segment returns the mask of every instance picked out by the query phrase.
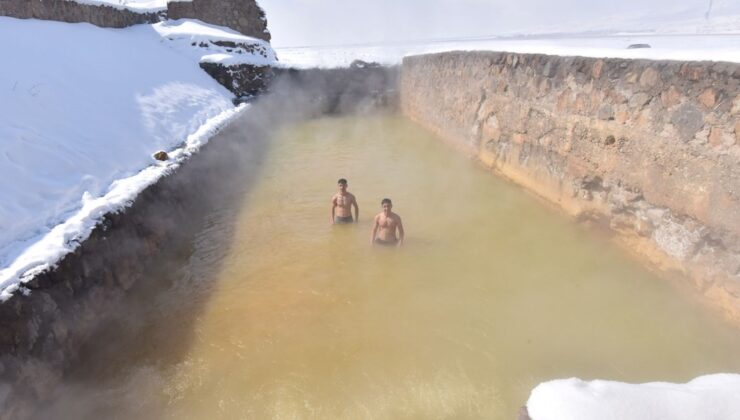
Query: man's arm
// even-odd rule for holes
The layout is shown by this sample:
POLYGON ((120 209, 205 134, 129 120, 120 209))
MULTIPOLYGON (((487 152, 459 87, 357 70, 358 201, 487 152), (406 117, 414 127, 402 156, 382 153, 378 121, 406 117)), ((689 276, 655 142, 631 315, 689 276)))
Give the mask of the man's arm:
POLYGON ((353 196, 352 206, 353 204, 355 211, 355 222, 357 223, 359 220, 359 208, 357 202, 356 197, 353 196))
POLYGON ((331 216, 331 224, 334 224, 335 222, 335 215, 336 201, 336 197, 332 197, 331 216))
POLYGON ((398 226, 397 226, 399 234, 399 241, 398 246, 402 246, 402 245, 404 241, 405 234, 401 218, 400 219, 400 215, 398 218, 398 226))
POLYGON ((378 217, 377 215, 374 220, 374 225, 372 230, 371 239, 371 244, 373 245, 375 244, 375 240, 379 226, 378 217))

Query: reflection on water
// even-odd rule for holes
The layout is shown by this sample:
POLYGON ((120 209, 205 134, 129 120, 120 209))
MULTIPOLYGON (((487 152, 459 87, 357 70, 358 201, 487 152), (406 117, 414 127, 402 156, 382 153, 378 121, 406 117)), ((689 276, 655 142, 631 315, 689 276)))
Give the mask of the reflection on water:
MULTIPOLYGON (((204 419, 479 418, 512 419, 537 382, 562 377, 605 378, 626 381, 683 380, 714 371, 740 371, 740 334, 694 304, 668 281, 657 279, 602 239, 575 226, 518 189, 491 176, 408 122, 393 117, 320 119, 281 130, 272 141, 259 181, 246 195, 236 217, 213 215, 196 242, 196 251, 184 269, 179 287, 164 296, 153 323, 119 349, 122 354, 91 389, 84 383, 78 400, 95 400, 76 417, 204 419), (371 221, 383 197, 391 197, 408 233, 405 247, 399 250, 370 248, 371 221), (346 177, 360 205, 360 224, 349 226, 329 226, 330 200, 339 177, 346 177), (186 345, 171 337, 181 333, 176 309, 206 296, 207 301, 189 328, 193 337, 186 345), (212 246, 225 231, 236 236, 229 250, 212 246)), ((73 408, 60 404, 62 412, 73 408)))

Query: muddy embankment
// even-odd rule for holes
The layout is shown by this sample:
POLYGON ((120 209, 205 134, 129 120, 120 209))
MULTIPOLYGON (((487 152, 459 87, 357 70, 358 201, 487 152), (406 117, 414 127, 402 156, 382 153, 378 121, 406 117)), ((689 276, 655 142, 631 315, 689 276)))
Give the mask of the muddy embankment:
POLYGON ((577 218, 609 227, 617 240, 658 269, 680 271, 693 281, 697 295, 740 324, 740 65, 731 63, 681 62, 587 58, 487 52, 452 52, 404 59, 400 84, 401 107, 404 114, 498 173, 527 188, 577 218))
MULTIPOLYGON (((191 338, 193 324, 206 300, 177 302, 176 308, 163 306, 164 297, 184 288, 210 289, 208 273, 187 273, 183 267, 193 253, 194 239, 219 209, 236 208, 235 204, 243 200, 259 173, 269 132, 284 123, 329 113, 364 112, 375 109, 392 107, 398 70, 358 66, 349 70, 277 70, 269 92, 258 98, 244 114, 212 139, 202 150, 173 173, 145 190, 123 213, 107 215, 75 252, 66 256, 55 269, 41 274, 26 284, 27 294, 18 293, 0 305, 0 419, 42 418, 54 414, 46 411, 46 402, 53 400, 61 387, 69 385, 69 372, 78 372, 93 359, 104 361, 116 353, 117 344, 136 334, 164 311, 179 320, 176 342, 171 345, 173 359, 186 349, 191 338)), ((228 230, 217 244, 209 244, 215 252, 228 249, 232 239, 228 230)), ((237 214, 219 214, 220 223, 228 224, 237 214)))

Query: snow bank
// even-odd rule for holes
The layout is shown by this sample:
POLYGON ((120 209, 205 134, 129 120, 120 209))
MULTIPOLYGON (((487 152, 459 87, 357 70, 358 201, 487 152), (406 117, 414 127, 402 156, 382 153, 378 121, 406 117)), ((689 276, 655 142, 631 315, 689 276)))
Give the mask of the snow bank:
POLYGON ((699 377, 685 384, 677 384, 660 382, 640 384, 631 384, 599 380, 587 382, 576 378, 551 381, 540 384, 532 392, 527 405, 528 412, 532 420, 653 420, 657 419, 674 420, 740 420, 740 374, 716 374, 699 377))
MULTIPOLYGON (((237 112, 231 101, 233 95, 198 67, 199 54, 191 51, 184 53, 183 46, 163 39, 160 30, 165 24, 136 26, 124 29, 106 29, 87 24, 74 24, 0 17, 0 54, 14 64, 0 67, 0 235, 0 301, 7 299, 23 280, 52 265, 87 237, 95 223, 105 212, 118 210, 130 203, 139 192, 169 170, 237 112), (174 151, 171 162, 157 163, 151 155, 158 150, 174 151)), ((181 22, 180 26, 208 38, 215 35, 213 25, 207 27, 181 22)))
POLYGON ((183 54, 190 56, 197 61, 204 62, 220 63, 224 65, 247 64, 258 66, 265 66, 274 65, 277 59, 273 50, 269 43, 263 40, 243 35, 231 29, 205 23, 198 20, 181 19, 167 21, 152 25, 154 29, 164 38, 172 41, 171 47, 176 49, 183 54))
POLYGON ((388 65, 400 64, 404 56, 434 53, 449 51, 471 51, 480 50, 572 56, 605 57, 637 59, 740 62, 740 34, 685 35, 631 34, 620 34, 607 36, 576 35, 538 38, 480 39, 473 38, 421 43, 408 43, 377 45, 364 45, 333 47, 315 47, 275 48, 284 67, 304 68, 319 67, 323 68, 346 67, 356 59, 388 65), (642 49, 626 49, 630 44, 648 43, 652 48, 642 49))

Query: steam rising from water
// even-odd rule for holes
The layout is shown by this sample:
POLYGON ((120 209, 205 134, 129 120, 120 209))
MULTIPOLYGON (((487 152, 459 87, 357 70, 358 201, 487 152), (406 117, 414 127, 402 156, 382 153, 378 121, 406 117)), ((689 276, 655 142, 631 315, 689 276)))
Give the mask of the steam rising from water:
MULTIPOLYGON (((415 126, 396 117, 368 116, 360 117, 326 117, 276 129, 245 162, 252 170, 245 172, 235 167, 228 192, 231 198, 209 215, 193 243, 194 253, 169 263, 156 275, 173 277, 171 288, 152 295, 144 290, 139 305, 126 311, 138 321, 123 341, 114 332, 89 349, 97 356, 85 370, 72 375, 49 413, 64 413, 69 418, 495 418, 512 418, 532 387, 542 380, 569 376, 598 377, 631 381, 684 380, 706 372, 740 369, 736 355, 740 345, 736 332, 704 314, 676 290, 621 255, 602 239, 578 229, 515 188, 488 175, 415 126), (399 251, 369 247, 370 220, 383 196, 390 196, 407 229, 407 245, 399 251), (346 177, 360 204, 360 224, 352 226, 329 227, 329 200, 338 177, 346 177), (107 354, 99 345, 112 344, 107 354)), ((243 125, 228 135, 253 138, 243 125)))

